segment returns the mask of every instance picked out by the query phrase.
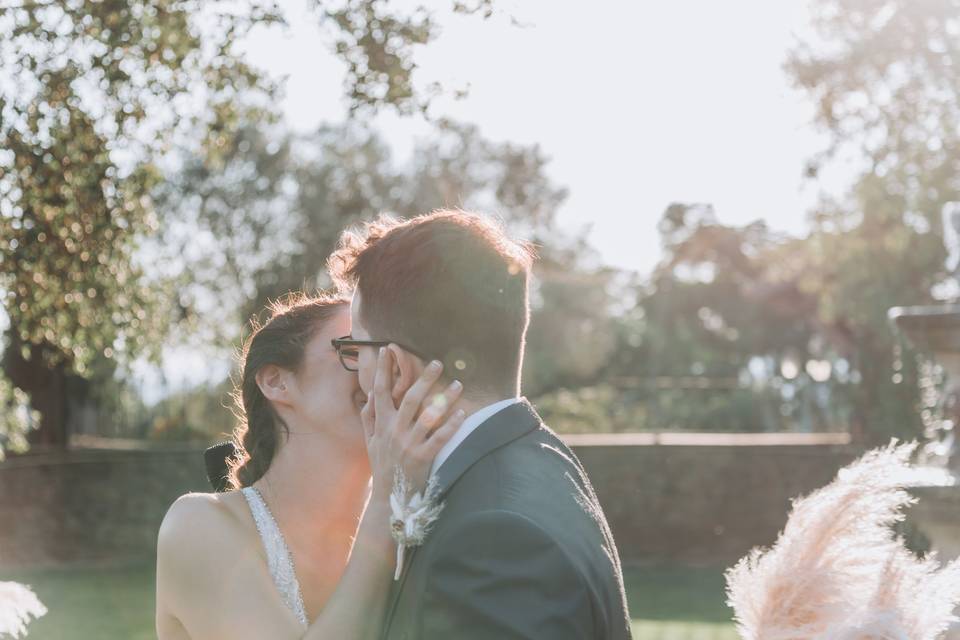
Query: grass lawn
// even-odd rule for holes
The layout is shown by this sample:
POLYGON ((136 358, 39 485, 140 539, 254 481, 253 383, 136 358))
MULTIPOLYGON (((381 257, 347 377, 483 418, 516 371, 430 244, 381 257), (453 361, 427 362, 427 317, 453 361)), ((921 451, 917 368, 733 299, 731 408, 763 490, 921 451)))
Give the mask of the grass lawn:
POLYGON ((627 591, 634 638, 638 640, 735 640, 739 638, 731 621, 732 612, 725 604, 725 583, 722 569, 713 568, 705 569, 668 566, 625 569, 625 586, 627 591))
MULTIPOLYGON (((154 591, 154 566, 141 566, 132 568, 45 570, 17 573, 1 577, 30 584, 51 612, 29 626, 29 640, 141 640, 155 638, 153 621, 154 591)), ((723 602, 723 578, 720 570, 673 567, 653 567, 627 569, 626 582, 635 638, 646 640, 735 640, 737 636, 730 621, 730 613, 723 602)))

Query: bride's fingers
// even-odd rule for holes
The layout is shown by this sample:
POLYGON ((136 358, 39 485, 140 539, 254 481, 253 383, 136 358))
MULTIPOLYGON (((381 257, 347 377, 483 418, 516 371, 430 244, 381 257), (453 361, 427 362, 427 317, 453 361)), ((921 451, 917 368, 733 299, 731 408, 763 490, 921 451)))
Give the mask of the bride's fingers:
POLYGON ((416 382, 405 393, 398 410, 396 423, 400 429, 408 428, 413 422, 424 400, 435 383, 441 376, 443 369, 442 363, 435 359, 427 365, 416 382))
POLYGON ((412 442, 418 444, 429 437, 432 432, 440 425, 444 417, 450 414, 453 406, 462 394, 463 384, 456 380, 441 393, 429 394, 422 403, 422 410, 411 431, 410 437, 412 442))
POLYGON ((463 409, 459 409, 447 418, 447 419, 439 428, 435 429, 426 441, 421 444, 421 457, 432 462, 442 447, 452 438, 464 421, 466 417, 466 413, 463 409))
POLYGON ((394 410, 393 401, 391 393, 392 381, 392 371, 390 365, 390 354, 388 349, 384 348, 380 348, 378 354, 373 385, 373 396, 372 400, 375 404, 374 408, 377 414, 383 418, 391 416, 394 410))
POLYGON ((361 411, 361 418, 362 426, 364 431, 365 441, 369 444, 375 433, 376 415, 374 402, 370 399, 368 399, 361 411))

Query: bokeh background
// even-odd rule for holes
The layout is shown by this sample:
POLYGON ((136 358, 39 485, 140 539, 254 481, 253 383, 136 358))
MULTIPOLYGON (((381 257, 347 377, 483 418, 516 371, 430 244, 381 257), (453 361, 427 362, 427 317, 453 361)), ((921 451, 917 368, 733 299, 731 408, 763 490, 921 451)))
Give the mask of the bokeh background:
POLYGON ((821 485, 860 451, 893 438, 920 438, 939 418, 935 395, 943 374, 899 338, 886 318, 889 307, 956 299, 941 216, 959 194, 960 1, 951 0, 681 1, 662 3, 512 1, 252 0, 0 0, 0 453, 0 574, 31 583, 52 612, 32 626, 31 638, 152 638, 153 552, 157 525, 178 494, 205 488, 200 451, 233 428, 228 397, 236 352, 252 317, 288 290, 325 288, 324 262, 342 229, 386 211, 405 217, 447 206, 488 212, 539 247, 523 392, 576 450, 593 477, 627 565, 631 607, 638 638, 735 638, 723 594, 722 569, 755 545, 770 545, 785 520, 790 498, 821 485))

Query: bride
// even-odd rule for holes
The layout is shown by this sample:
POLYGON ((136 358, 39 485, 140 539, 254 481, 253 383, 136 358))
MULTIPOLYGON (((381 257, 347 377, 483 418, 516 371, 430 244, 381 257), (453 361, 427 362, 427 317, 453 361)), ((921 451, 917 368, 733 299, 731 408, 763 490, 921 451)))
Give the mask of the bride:
POLYGON ((393 388, 390 349, 380 349, 374 397, 368 402, 353 371, 357 352, 344 349, 338 353, 331 340, 350 333, 349 299, 334 296, 308 297, 302 295, 271 307, 272 315, 263 326, 256 327, 244 347, 240 386, 235 392, 241 423, 233 435, 243 455, 231 463, 230 480, 234 490, 219 494, 191 493, 178 498, 165 516, 158 535, 156 628, 160 640, 338 638, 376 638, 395 565, 395 548, 391 537, 389 497, 398 466, 419 487, 423 486, 433 458, 462 423, 464 414, 443 415, 457 400, 463 387, 456 381, 444 389, 438 386, 443 367, 426 367, 423 376, 405 393, 393 388))

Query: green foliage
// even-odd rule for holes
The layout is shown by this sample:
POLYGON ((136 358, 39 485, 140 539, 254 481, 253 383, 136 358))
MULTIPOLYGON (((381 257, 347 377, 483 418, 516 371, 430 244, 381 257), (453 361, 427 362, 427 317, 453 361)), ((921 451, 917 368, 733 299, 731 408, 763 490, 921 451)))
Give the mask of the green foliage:
POLYGON ((22 452, 27 449, 26 433, 39 421, 39 414, 30 408, 29 398, 25 392, 15 386, 0 376, 0 460, 4 459, 4 451, 22 452))
POLYGON ((816 122, 831 134, 831 144, 826 154, 812 163, 812 172, 833 153, 849 150, 864 156, 877 178, 899 173, 898 181, 907 177, 911 187, 903 194, 913 201, 907 209, 915 209, 925 197, 924 182, 941 177, 956 160, 956 146, 951 144, 960 134, 955 127, 960 111, 960 68, 960 43, 956 36, 960 23, 960 3, 955 0, 883 0, 817 0, 812 3, 813 33, 795 48, 785 68, 798 87, 806 91, 817 106, 816 122))
POLYGON ((415 64, 410 53, 415 46, 425 44, 433 37, 436 27, 428 11, 422 5, 410 16, 387 12, 387 0, 344 0, 339 7, 327 7, 327 2, 315 1, 316 5, 322 9, 326 19, 335 23, 338 29, 334 44, 336 51, 348 66, 345 90, 350 99, 352 112, 392 104, 401 114, 427 110, 430 98, 419 100, 411 83, 415 64))
POLYGON ((548 236, 556 264, 570 263, 582 249, 571 246, 561 258, 562 238, 554 226, 554 213, 566 195, 543 175, 547 161, 538 148, 493 143, 482 138, 474 127, 441 121, 432 137, 414 150, 415 161, 406 167, 396 167, 384 142, 371 130, 349 122, 338 127, 327 126, 308 136, 293 137, 276 127, 269 129, 252 125, 242 129, 224 155, 222 165, 213 170, 198 156, 188 157, 180 171, 156 191, 169 223, 158 238, 154 250, 183 260, 181 303, 199 336, 226 345, 233 342, 244 322, 273 299, 295 288, 310 290, 327 286, 326 259, 344 228, 387 211, 407 217, 442 207, 462 207, 501 212, 507 226, 544 244, 548 236))
MULTIPOLYGON (((538 147, 490 143, 472 126, 441 120, 404 167, 397 166, 383 141, 358 119, 384 109, 425 114, 438 86, 417 90, 413 53, 438 33, 432 12, 398 10, 384 0, 312 0, 330 47, 348 67, 344 93, 353 120, 303 137, 287 134, 272 111, 277 87, 244 60, 236 46, 252 27, 283 22, 270 2, 30 1, 0 9, 0 297, 9 321, 0 387, 0 446, 23 445, 22 433, 39 419, 24 408, 30 403, 44 422, 65 420, 65 377, 85 375, 103 396, 120 360, 155 354, 167 338, 230 347, 248 317, 288 290, 324 287, 324 261, 343 227, 385 211, 407 216, 443 206, 497 211, 512 230, 540 246, 525 386, 560 430, 830 430, 851 427, 871 441, 919 433, 916 358, 900 344, 885 318, 889 306, 929 302, 946 277, 940 218, 945 203, 960 200, 955 176, 960 174, 960 40, 960 0, 816 0, 813 34, 794 50, 785 70, 816 104, 816 123, 830 135, 830 146, 809 163, 811 179, 838 158, 863 169, 847 195, 818 205, 806 238, 780 236, 759 222, 739 227, 720 224, 708 205, 674 204, 659 225, 666 257, 649 277, 640 279, 603 268, 583 242, 557 230, 555 214, 567 195, 546 177, 546 158, 538 147)), ((180 429, 206 430, 220 390, 173 397, 152 410, 169 437, 180 429)), ((455 12, 491 15, 492 1, 452 2, 455 12)))
POLYGON ((587 433, 632 432, 643 430, 646 414, 644 405, 626 401, 621 391, 608 383, 598 385, 555 389, 536 398, 536 405, 539 412, 550 427, 559 433, 587 433))
MULTIPOLYGON (((581 239, 575 241, 555 234, 542 243, 534 272, 531 322, 525 353, 523 387, 526 394, 535 397, 546 395, 554 391, 594 384, 608 366, 616 347, 617 301, 621 294, 616 270, 596 265, 596 257, 581 239)), ((594 426, 602 429, 612 426, 608 421, 594 426)))
MULTIPOLYGON (((3 366, 5 377, 29 397, 39 412, 46 441, 64 443, 67 378, 89 375, 99 360, 155 356, 171 328, 184 329, 190 294, 176 290, 185 284, 169 276, 176 271, 144 247, 157 232, 173 223, 154 198, 164 191, 164 179, 177 169, 179 151, 188 150, 199 168, 213 174, 223 171, 230 154, 246 141, 238 139, 244 122, 273 123, 276 85, 245 61, 238 46, 252 28, 282 23, 284 17, 270 0, 224 0, 173 2, 166 0, 31 0, 0 6, 0 298, 10 326, 3 366)), ((412 52, 433 37, 430 14, 388 10, 383 0, 347 0, 317 4, 331 47, 347 62, 346 97, 352 112, 372 113, 389 105, 404 113, 425 108, 436 87, 422 95, 414 89, 412 52)), ((454 9, 479 12, 480 6, 454 9)))
MULTIPOLYGON (((389 0, 309 0, 320 16, 321 24, 332 25, 330 32, 331 49, 348 65, 343 87, 351 115, 369 114, 390 107, 402 115, 420 114, 429 117, 430 103, 445 90, 438 82, 418 90, 412 81, 416 70, 413 53, 418 46, 427 44, 436 37, 439 30, 433 13, 421 4, 411 11, 391 10, 389 0)), ((471 3, 454 0, 451 7, 455 13, 481 15, 485 20, 493 14, 493 0, 477 0, 471 3)), ((462 97, 464 92, 459 90, 454 96, 462 97)))
POLYGON ((148 439, 161 441, 180 440, 209 441, 222 440, 229 436, 233 428, 232 400, 230 396, 232 389, 232 382, 228 379, 216 385, 206 384, 176 392, 164 398, 146 411, 147 420, 145 434, 148 439))
POLYGON ((782 265, 779 254, 789 241, 770 232, 760 223, 735 228, 720 224, 708 206, 671 205, 660 224, 665 257, 650 277, 621 285, 617 297, 623 310, 608 320, 609 346, 587 387, 577 390, 561 390, 539 400, 558 429, 578 431, 719 431, 836 430, 846 428, 842 405, 829 396, 849 381, 835 376, 829 387, 801 371, 787 379, 780 373, 782 359, 798 359, 801 369, 807 360, 830 357, 830 350, 818 340, 811 315, 815 305, 790 279, 777 275, 782 265))
POLYGON ((211 29, 201 30, 201 4, 155 0, 129 3, 76 0, 65 2, 30 2, 0 10, 0 60, 12 73, 12 83, 0 85, 0 268, 0 290, 10 326, 4 369, 8 378, 31 398, 44 419, 62 433, 65 399, 50 391, 71 374, 85 375, 98 360, 126 355, 155 354, 173 318, 168 307, 169 292, 161 282, 151 281, 137 257, 141 240, 155 231, 160 223, 150 194, 161 178, 159 164, 171 138, 191 132, 215 149, 230 130, 230 121, 243 106, 237 94, 271 89, 231 51, 237 37, 254 25, 277 21, 277 16, 254 2, 234 6, 236 11, 210 14, 211 29), (200 109, 186 108, 199 86, 206 88, 200 109))
MULTIPOLYGON (((532 395, 590 380, 605 363, 612 347, 613 271, 594 266, 596 260, 582 240, 572 239, 555 228, 555 213, 567 194, 545 176, 547 160, 539 148, 489 142, 472 126, 440 120, 434 132, 413 151, 414 162, 398 168, 378 134, 354 123, 322 128, 313 135, 294 137, 279 129, 250 126, 241 131, 214 172, 198 157, 185 161, 182 171, 159 188, 157 200, 171 222, 158 238, 156 250, 183 258, 181 299, 194 339, 206 344, 235 345, 247 318, 261 311, 267 302, 293 289, 311 290, 329 285, 324 265, 343 228, 386 211, 407 217, 445 206, 499 212, 509 229, 536 242, 541 256, 535 269, 533 330, 528 344, 525 389, 532 395)), ((223 409, 210 404, 211 410, 224 414, 223 409)))
POLYGON ((900 355, 901 344, 885 320, 890 306, 933 302, 932 289, 945 279, 941 215, 945 205, 960 198, 955 176, 960 168, 957 122, 960 111, 960 43, 955 36, 960 26, 960 3, 953 0, 874 2, 851 0, 821 0, 815 4, 815 39, 795 50, 787 68, 797 85, 807 91, 818 105, 817 122, 831 134, 831 146, 811 165, 811 175, 834 157, 861 157, 864 170, 844 202, 824 202, 814 216, 814 229, 803 261, 802 289, 818 296, 818 318, 834 330, 835 341, 854 356, 854 364, 863 376, 863 383, 852 391, 858 419, 878 440, 890 434, 913 435, 918 428, 915 357, 900 355))
MULTIPOLYGON (((733 424, 744 430, 848 428, 867 441, 884 442, 891 436, 910 438, 921 435, 916 357, 903 346, 886 319, 891 306, 929 303, 945 276, 941 216, 944 205, 960 199, 956 178, 960 165, 958 118, 960 114, 960 3, 954 0, 914 1, 820 0, 814 3, 814 32, 792 52, 786 71, 817 105, 816 121, 830 136, 830 146, 811 161, 808 172, 812 179, 833 160, 860 163, 862 172, 843 199, 823 201, 811 217, 812 231, 804 238, 778 237, 759 223, 737 228, 717 223, 709 206, 671 205, 660 225, 666 256, 649 280, 635 285, 635 305, 622 319, 619 342, 604 382, 621 388, 620 401, 645 407, 630 418, 635 428, 728 428, 733 424), (717 384, 727 390, 707 391, 717 384)), ((591 392, 557 394, 550 402, 576 416, 597 421, 591 392)))

